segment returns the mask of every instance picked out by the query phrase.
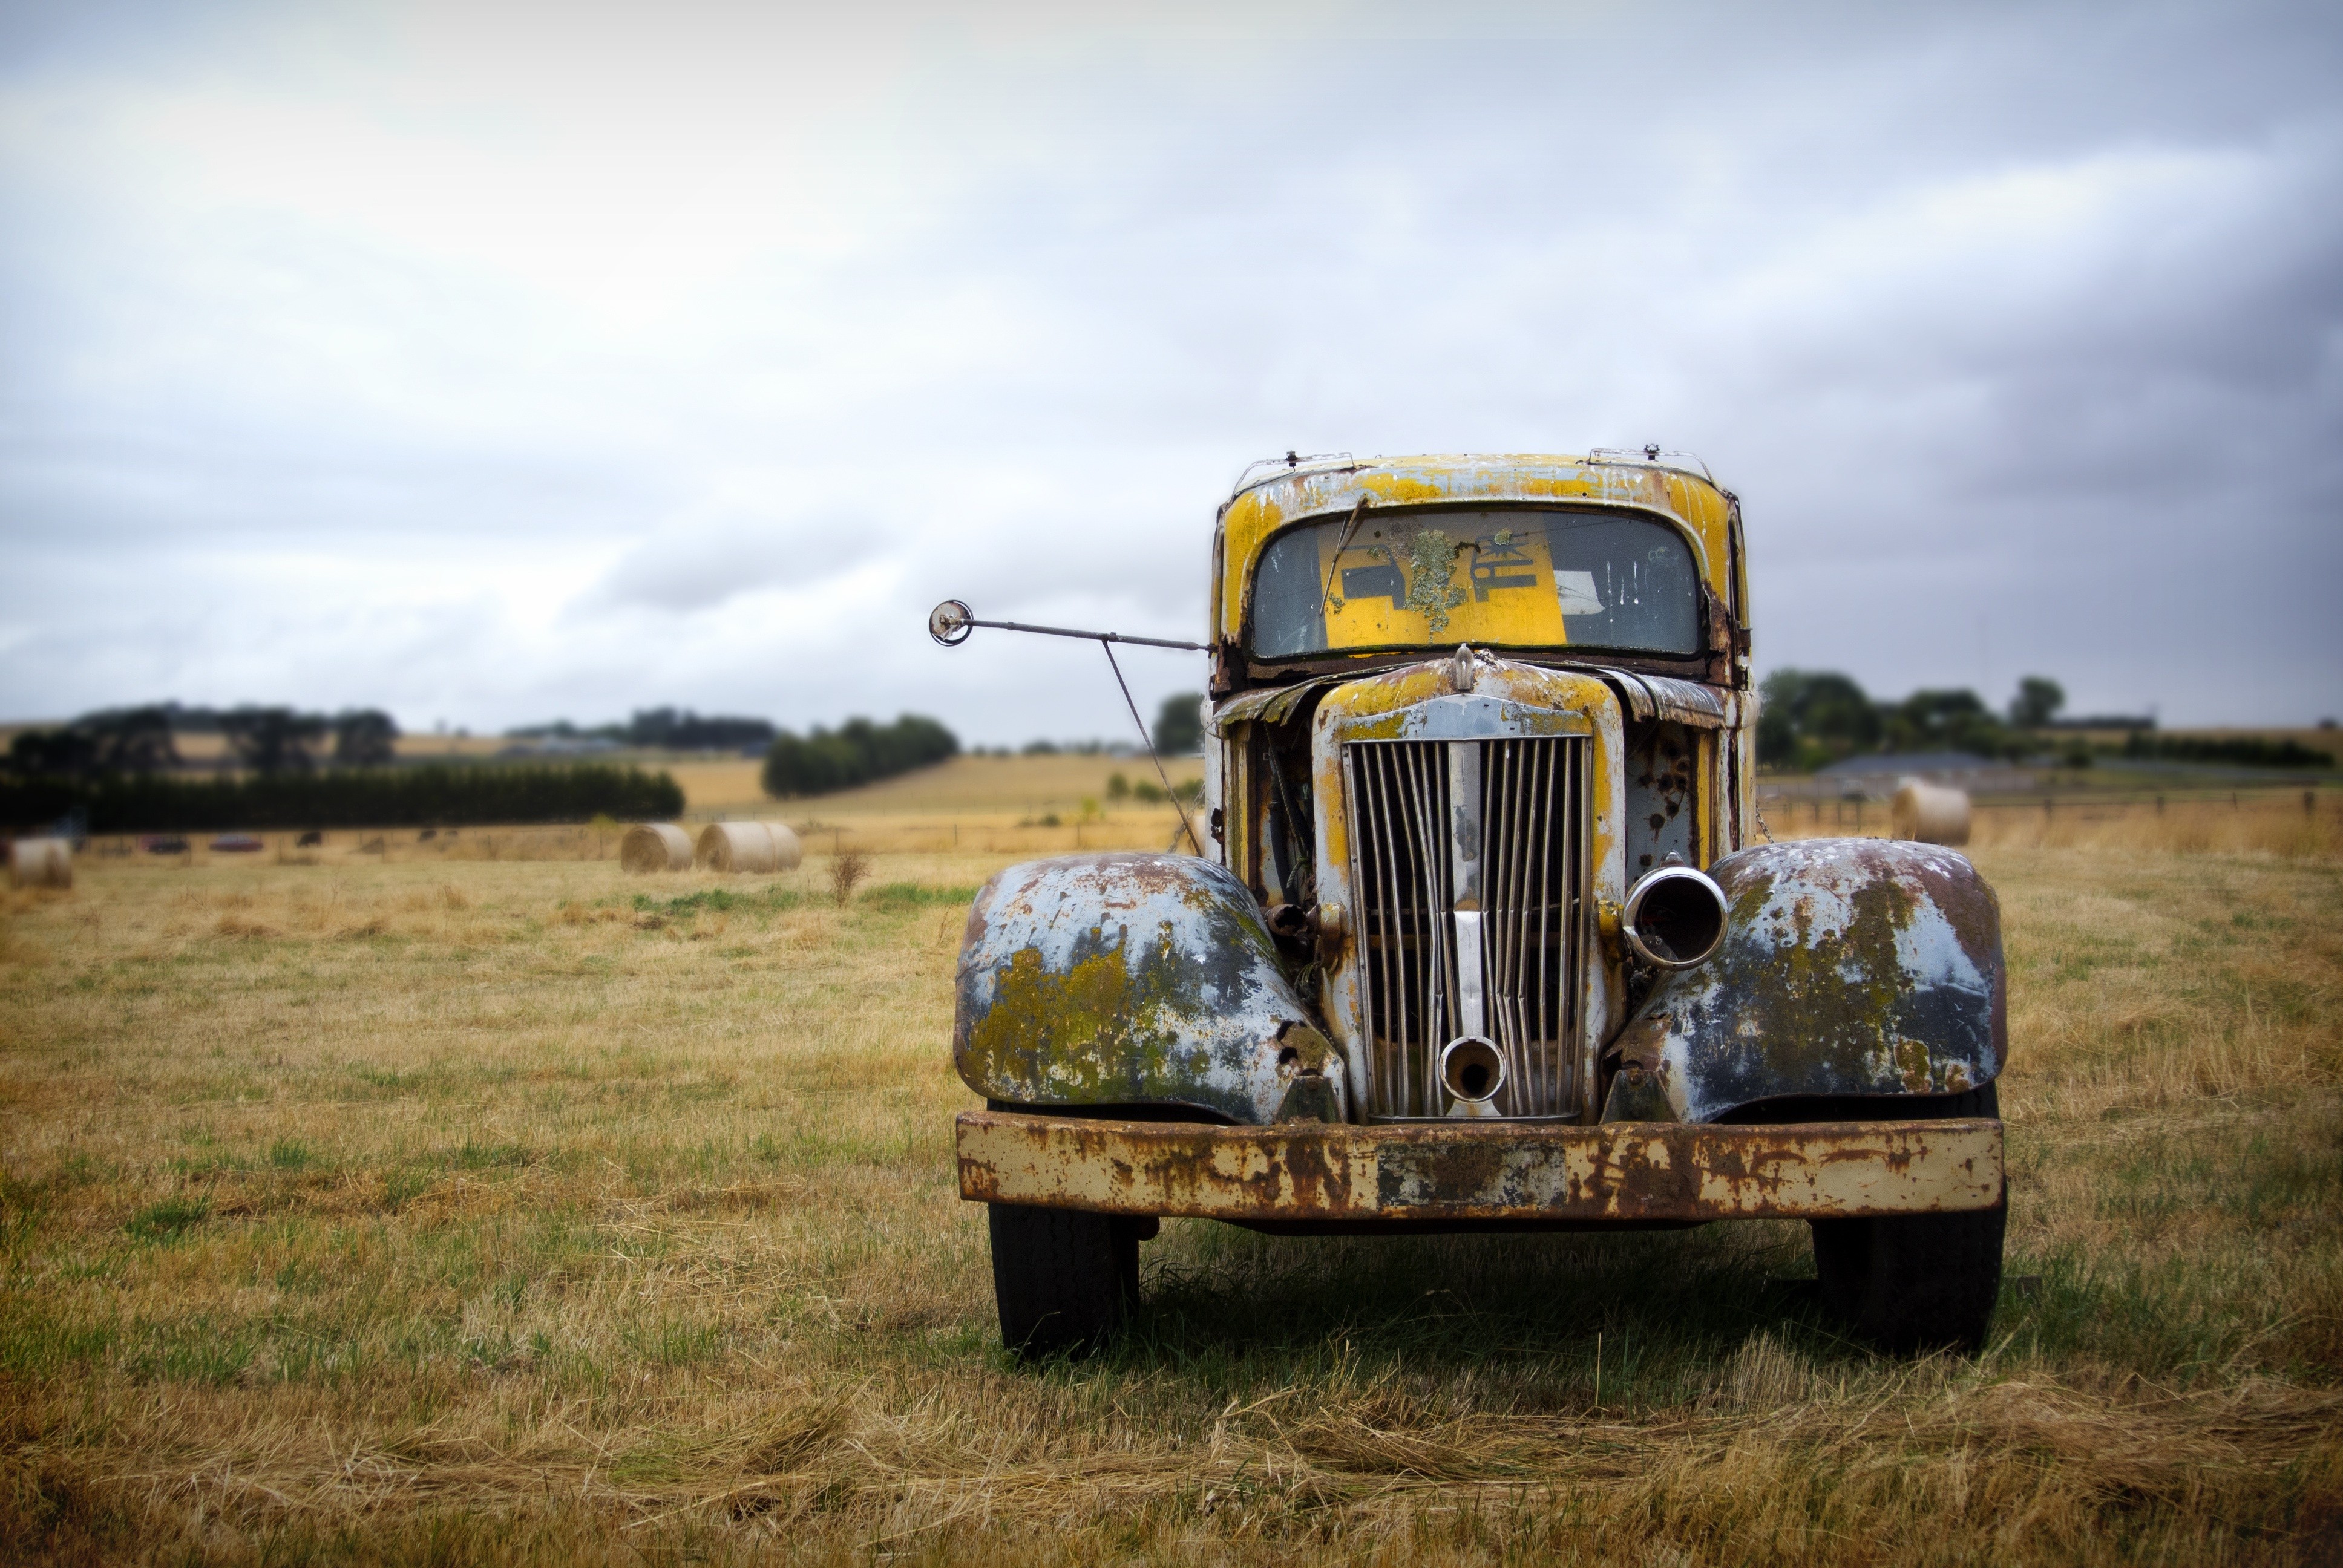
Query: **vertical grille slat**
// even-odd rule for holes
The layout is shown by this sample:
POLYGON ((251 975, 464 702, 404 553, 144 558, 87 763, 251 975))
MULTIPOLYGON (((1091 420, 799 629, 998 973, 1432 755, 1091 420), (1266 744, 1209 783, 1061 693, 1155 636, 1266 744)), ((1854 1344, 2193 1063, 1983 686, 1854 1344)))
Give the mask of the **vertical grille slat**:
POLYGON ((1471 741, 1353 741, 1343 749, 1353 824, 1353 884, 1358 900, 1363 1016, 1370 1036, 1368 1114, 1377 1118, 1438 1117, 1450 1111, 1436 1078, 1439 1051, 1458 1030, 1458 970, 1451 779, 1479 779, 1480 954, 1485 1030, 1505 1058, 1508 1082, 1496 1109, 1513 1117, 1574 1116, 1577 1111, 1576 1020, 1583 946, 1579 934, 1584 870, 1586 741, 1574 738, 1519 737, 1471 741), (1451 747, 1480 747, 1451 774, 1451 747))

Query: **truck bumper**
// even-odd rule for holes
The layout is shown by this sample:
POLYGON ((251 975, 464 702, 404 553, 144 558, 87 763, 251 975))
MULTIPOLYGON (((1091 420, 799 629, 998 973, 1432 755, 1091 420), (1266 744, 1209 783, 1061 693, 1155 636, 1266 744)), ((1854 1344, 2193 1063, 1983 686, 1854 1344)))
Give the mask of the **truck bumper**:
POLYGON ((1282 1226, 1677 1223, 1738 1218, 1838 1218, 1988 1209, 2004 1201, 2003 1124, 1996 1120, 1895 1121, 1776 1125, 1639 1123, 1285 1124, 1260 1127, 1109 1121, 1004 1111, 962 1111, 956 1123, 960 1195, 970 1201, 1137 1215, 1200 1217, 1282 1226))

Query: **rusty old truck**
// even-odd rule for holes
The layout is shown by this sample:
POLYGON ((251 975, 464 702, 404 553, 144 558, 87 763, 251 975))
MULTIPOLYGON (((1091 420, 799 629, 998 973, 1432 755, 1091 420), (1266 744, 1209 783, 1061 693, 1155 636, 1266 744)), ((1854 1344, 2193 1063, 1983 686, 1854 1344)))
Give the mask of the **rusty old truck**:
POLYGON ((958 964, 954 1062, 985 1107, 957 1119, 960 1191, 987 1205, 999 1313, 1006 1343, 1028 1355, 1096 1344, 1137 1300, 1139 1248, 1168 1216, 1213 1219, 1282 1235, 1665 1227, 1762 1217, 1809 1222, 1822 1306, 1855 1333, 1890 1349, 1979 1345, 1998 1295, 2006 1206, 1996 1078, 2006 1058, 2006 981, 1996 896, 1961 853, 1927 844, 1857 838, 1759 842, 1754 770, 1750 613, 1740 502, 1694 459, 1649 449, 1585 456, 1287 459, 1250 469, 1220 509, 1212 546, 1203 802, 1186 853, 1083 853, 1014 865, 973 901, 958 964))

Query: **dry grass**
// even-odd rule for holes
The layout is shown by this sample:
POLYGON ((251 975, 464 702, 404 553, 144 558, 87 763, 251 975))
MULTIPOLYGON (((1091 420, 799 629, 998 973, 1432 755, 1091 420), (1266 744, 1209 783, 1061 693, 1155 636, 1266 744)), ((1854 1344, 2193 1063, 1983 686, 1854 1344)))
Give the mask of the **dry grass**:
MULTIPOLYGON (((722 815, 815 815, 825 820, 903 816, 991 821, 1054 814, 1068 819, 1081 814, 1085 799, 1096 808, 1109 803, 1109 779, 1118 772, 1133 783, 1156 779, 1147 758, 1061 755, 1050 756, 982 757, 962 755, 941 764, 838 795, 778 803, 762 794, 760 760, 691 759, 662 764, 686 792, 689 814, 695 818, 722 815)), ((1167 772, 1176 785, 1202 777, 1199 757, 1166 759, 1167 772)))
MULTIPOLYGON (((2343 857, 2343 796, 2332 790, 2289 789, 2275 791, 2201 794, 2163 799, 2146 793, 2132 798, 2033 796, 2015 800, 1981 797, 1974 806, 1972 849, 1981 853, 1994 849, 2084 850, 2122 859, 2140 854, 2272 856, 2290 859, 2343 857)), ((1777 839, 1830 836, 1886 837, 1890 832, 1888 806, 1874 800, 1863 803, 1768 798, 1761 805, 1771 833, 1777 839)))
POLYGON ((624 877, 591 858, 85 865, 75 893, 13 897, 0 949, 0 1535, 28 1557, 575 1563, 741 1560, 1755 1563, 2330 1561, 2343 1540, 2343 865, 2332 852, 2177 853, 2145 835, 2133 844, 1986 842, 1976 856, 2003 895, 2014 970, 2012 1272, 1991 1353, 1976 1361, 1885 1362, 1834 1337, 1794 1280, 1811 1271, 1802 1231, 1769 1224, 1634 1236, 1278 1241, 1183 1221, 1146 1250, 1149 1303, 1125 1343, 1097 1362, 1024 1372, 999 1352, 980 1213, 956 1200, 950 1155, 949 977, 967 891, 1006 854, 881 854, 860 895, 834 906, 826 854, 786 878, 624 877))

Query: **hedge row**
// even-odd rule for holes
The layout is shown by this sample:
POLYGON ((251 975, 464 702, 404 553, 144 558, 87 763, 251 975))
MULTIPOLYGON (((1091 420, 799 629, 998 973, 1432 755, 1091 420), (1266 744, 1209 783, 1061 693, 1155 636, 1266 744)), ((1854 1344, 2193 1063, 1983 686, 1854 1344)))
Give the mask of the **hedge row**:
POLYGON ((92 833, 166 832, 576 822, 599 816, 635 819, 673 818, 684 809, 683 792, 668 773, 602 765, 433 766, 341 769, 199 779, 165 774, 120 775, 92 779, 39 779, 0 780, 0 820, 18 829, 52 822, 79 809, 92 833))

